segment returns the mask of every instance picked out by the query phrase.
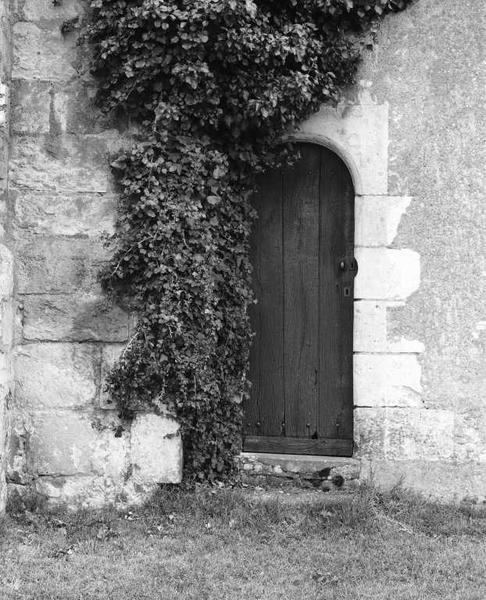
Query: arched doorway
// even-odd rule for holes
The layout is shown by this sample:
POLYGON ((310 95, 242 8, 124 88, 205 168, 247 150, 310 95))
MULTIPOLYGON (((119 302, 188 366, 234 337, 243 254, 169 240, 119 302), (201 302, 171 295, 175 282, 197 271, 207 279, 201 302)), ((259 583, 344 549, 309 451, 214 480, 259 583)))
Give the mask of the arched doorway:
POLYGON ((254 287, 258 303, 252 308, 251 318, 255 336, 252 349, 250 375, 253 390, 244 405, 244 430, 243 447, 244 451, 352 456, 353 445, 353 282, 357 267, 354 257, 354 191, 351 177, 345 163, 329 149, 315 144, 301 144, 301 160, 292 167, 268 173, 259 180, 253 202, 259 214, 252 237, 252 252, 254 287))

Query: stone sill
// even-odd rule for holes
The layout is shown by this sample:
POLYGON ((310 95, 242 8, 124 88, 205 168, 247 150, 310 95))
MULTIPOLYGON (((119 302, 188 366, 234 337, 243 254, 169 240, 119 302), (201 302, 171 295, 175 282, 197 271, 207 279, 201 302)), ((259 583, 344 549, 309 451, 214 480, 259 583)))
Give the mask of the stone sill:
POLYGON ((241 471, 247 474, 264 475, 269 475, 296 478, 307 478, 328 469, 327 477, 331 478, 339 474, 346 481, 359 479, 360 473, 360 461, 355 458, 305 455, 258 453, 242 452, 238 458, 241 471))

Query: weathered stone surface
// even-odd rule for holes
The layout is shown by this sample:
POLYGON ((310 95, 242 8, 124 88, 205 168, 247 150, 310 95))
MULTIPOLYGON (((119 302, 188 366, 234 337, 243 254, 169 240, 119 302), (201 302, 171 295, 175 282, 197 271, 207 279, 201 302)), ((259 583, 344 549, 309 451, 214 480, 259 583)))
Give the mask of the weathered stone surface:
POLYGON ((362 468, 362 480, 370 480, 381 489, 391 489, 396 484, 423 494, 427 497, 439 502, 456 502, 466 499, 483 501, 486 495, 485 465, 472 462, 460 464, 454 461, 439 461, 433 462, 426 460, 394 461, 381 460, 377 458, 372 460, 365 459, 361 460, 362 468))
POLYGON ((356 223, 355 236, 355 245, 372 247, 377 246, 389 246, 395 239, 401 219, 412 200, 412 197, 374 196, 357 196, 355 204, 355 219, 356 223))
POLYGON ((14 12, 18 14, 22 20, 46 22, 57 21, 61 23, 66 20, 74 18, 82 13, 83 9, 83 3, 79 0, 64 0, 56 4, 51 0, 14 0, 14 12))
POLYGON ((92 474, 92 453, 99 434, 93 427, 91 415, 73 411, 58 410, 46 412, 32 412, 32 419, 33 431, 31 437, 31 446, 35 473, 39 475, 57 475, 92 474))
POLYGON ((364 299, 401 300, 407 298, 418 289, 420 282, 420 255, 412 250, 404 249, 400 250, 384 248, 356 248, 356 253, 359 269, 355 282, 355 299, 364 299))
POLYGON ((39 340, 50 341, 71 341, 75 342, 88 341, 124 342, 129 334, 129 317, 122 309, 109 303, 105 298, 96 294, 81 293, 76 295, 28 295, 22 297, 22 307, 23 323, 22 334, 25 341, 39 340))
POLYGON ((152 414, 138 414, 133 421, 131 433, 131 453, 130 458, 133 469, 133 481, 140 486, 151 485, 158 483, 177 483, 181 481, 182 473, 182 445, 179 430, 179 426, 175 420, 167 417, 163 417, 152 414))
MULTIPOLYGON (((79 413, 72 411, 32 413, 30 429, 22 436, 30 450, 27 454, 27 461, 33 462, 25 472, 31 479, 24 478, 20 480, 11 476, 9 481, 26 484, 34 480, 37 491, 48 498, 52 504, 65 504, 73 508, 85 507, 99 507, 112 503, 122 503, 127 501, 128 495, 124 490, 130 475, 128 456, 130 437, 129 430, 118 427, 120 422, 116 415, 104 413, 100 415, 79 413), (46 432, 50 432, 51 438, 45 436, 46 432)), ((134 501, 143 502, 147 496, 140 491, 134 494, 133 485, 128 484, 128 491, 133 495, 134 501)), ((17 455, 20 468, 10 471, 10 475, 17 475, 22 467, 20 452, 12 452, 17 455)))
POLYGON ((48 498, 51 504, 63 504, 74 507, 101 507, 107 504, 141 504, 163 482, 180 482, 182 463, 180 440, 177 424, 172 420, 154 415, 137 415, 130 431, 118 428, 119 422, 116 415, 106 413, 93 419, 94 435, 87 431, 83 420, 77 424, 82 430, 75 445, 70 445, 66 431, 73 426, 80 417, 75 413, 60 413, 68 416, 55 423, 48 419, 47 427, 61 429, 60 434, 56 436, 56 443, 43 450, 44 461, 39 466, 44 469, 42 478, 36 480, 36 489, 48 498), (76 444, 84 439, 82 448, 76 444), (80 460, 80 449, 84 454, 80 460))
POLYGON ((454 457, 454 415, 453 411, 406 408, 358 408, 355 412, 355 437, 357 444, 358 457, 369 457, 394 461, 423 460, 431 461, 450 460, 454 457))
POLYGON ((63 477, 41 477, 36 482, 36 491, 46 497, 51 506, 64 506, 73 509, 85 508, 92 509, 102 508, 108 505, 122 504, 126 497, 123 486, 120 482, 107 477, 88 475, 79 475, 63 477))
POLYGON ((13 292, 13 259, 12 252, 7 247, 0 243, 0 297, 7 298, 11 296, 13 292))
POLYGON ((354 352, 361 352, 402 353, 424 353, 424 345, 420 342, 416 340, 408 340, 402 337, 395 336, 391 335, 390 328, 390 315, 404 306, 405 302, 363 301, 357 301, 354 305, 354 352))
POLYGON ((415 407, 419 408, 423 406, 421 395, 421 368, 416 355, 412 354, 355 354, 354 359, 354 402, 356 406, 380 407, 384 406, 393 407, 415 407))
MULTIPOLYGON (((51 192, 47 193, 38 191, 11 190, 10 195, 15 207, 15 225, 20 228, 28 230, 28 235, 35 234, 40 234, 48 236, 81 236, 98 237, 105 232, 111 234, 114 228, 116 197, 112 194, 95 194, 91 193, 71 194, 59 194, 51 192)), ((95 259, 98 251, 91 256, 95 259)))
POLYGON ((12 347, 14 335, 14 313, 13 300, 9 297, 4 299, 0 300, 0 349, 5 352, 9 351, 12 347))
MULTIPOLYGON (((6 476, 7 464, 7 448, 9 428, 8 413, 10 409, 9 403, 13 389, 13 381, 11 363, 11 348, 13 321, 12 308, 13 274, 13 257, 9 250, 2 244, 0 248, 0 397, 0 518, 5 508, 7 496, 6 476)), ((10 38, 11 29, 10 6, 9 2, 1 2, 0 7, 0 239, 4 237, 7 222, 8 208, 7 195, 10 116, 10 73, 11 67, 10 38)))
POLYGON ((69 408, 94 406, 97 395, 99 384, 101 353, 98 346, 86 344, 44 344, 19 345, 16 354, 15 364, 16 380, 16 394, 15 405, 28 410, 41 410, 59 408, 69 408))
POLYGON ((13 82, 12 89, 12 131, 16 133, 30 133, 35 134, 48 133, 50 129, 51 110, 53 106, 51 90, 53 86, 48 82, 28 81, 18 80, 13 82))
POLYGON ((12 91, 12 132, 23 134, 50 134, 54 136, 66 133, 71 134, 83 134, 102 133, 114 126, 113 118, 103 114, 94 102, 96 87, 95 83, 80 82, 75 80, 69 84, 35 80, 31 81, 21 80, 14 80, 12 91))
POLYGON ((361 460, 366 457, 374 457, 383 458, 385 449, 385 429, 383 417, 384 415, 384 409, 368 408, 363 408, 357 407, 354 411, 353 415, 354 423, 354 444, 355 442, 354 455, 361 460))
POLYGON ((467 404, 461 408, 465 411, 460 413, 456 406, 456 411, 454 415, 454 459, 460 463, 473 462, 482 462, 485 466, 485 475, 486 473, 486 398, 483 398, 483 405, 476 408, 472 408, 467 404))
POLYGON ((113 182, 109 167, 109 157, 122 148, 123 138, 112 132, 106 132, 103 136, 99 135, 74 136, 68 135, 33 137, 13 136, 10 161, 10 182, 13 187, 36 191, 53 191, 61 193, 82 192, 102 193, 112 191, 113 182))
POLYGON ((440 410, 408 409, 393 409, 386 409, 385 457, 391 460, 426 460, 431 461, 452 459, 454 451, 454 415, 452 411, 440 410))
POLYGON ((21 294, 30 294, 59 293, 66 294, 78 292, 98 291, 98 274, 108 259, 109 255, 100 239, 86 238, 82 239, 78 238, 68 239, 56 237, 42 238, 29 236, 26 231, 23 235, 26 240, 20 240, 16 242, 17 265, 17 291, 21 294))
POLYGON ((75 65, 76 61, 76 41, 71 36, 63 37, 58 24, 54 22, 51 27, 40 27, 33 23, 27 22, 17 22, 13 27, 14 48, 13 69, 12 76, 17 79, 56 81, 67 81, 76 75, 75 65))
POLYGON ((130 446, 130 431, 122 427, 116 412, 114 413, 107 413, 97 417, 98 434, 95 443, 92 445, 90 458, 91 462, 91 472, 110 479, 118 484, 122 484, 129 478, 130 470, 129 454, 130 446))
POLYGON ((7 496, 6 475, 7 463, 7 409, 4 397, 0 401, 0 516, 2 515, 5 509, 7 496))

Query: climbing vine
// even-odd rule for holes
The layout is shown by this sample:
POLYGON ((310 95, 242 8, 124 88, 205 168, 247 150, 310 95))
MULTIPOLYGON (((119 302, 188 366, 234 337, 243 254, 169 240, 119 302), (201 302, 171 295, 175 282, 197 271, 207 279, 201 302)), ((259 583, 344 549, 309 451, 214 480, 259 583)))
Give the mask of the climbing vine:
POLYGON ((111 296, 139 315, 136 330, 106 385, 124 417, 141 407, 162 410, 168 403, 182 426, 186 474, 203 479, 221 478, 231 472, 240 442, 241 402, 250 389, 247 377, 251 330, 247 311, 253 300, 247 244, 255 212, 249 201, 255 174, 293 160, 292 146, 281 138, 326 102, 339 102, 345 89, 352 84, 362 52, 371 42, 376 23, 388 12, 402 10, 412 0, 91 0, 89 18, 84 37, 93 47, 93 70, 99 81, 98 102, 104 110, 125 115, 138 129, 139 141, 112 164, 121 188, 117 229, 112 239, 114 257, 102 274, 102 283, 111 296))

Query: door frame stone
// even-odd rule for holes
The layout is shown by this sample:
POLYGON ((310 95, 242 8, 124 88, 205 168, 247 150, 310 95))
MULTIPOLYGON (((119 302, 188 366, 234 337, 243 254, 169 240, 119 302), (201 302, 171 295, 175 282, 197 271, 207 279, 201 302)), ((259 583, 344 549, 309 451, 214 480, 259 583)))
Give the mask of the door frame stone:
MULTIPOLYGON (((390 195, 388 191, 389 168, 388 145, 388 103, 376 104, 365 91, 355 104, 342 104, 335 108, 325 107, 305 122, 289 139, 301 142, 310 142, 326 146, 340 156, 349 169, 355 188, 355 254, 359 267, 355 282, 353 359, 354 413, 354 456, 361 459, 362 477, 371 474, 374 459, 410 460, 410 444, 406 438, 407 434, 413 440, 417 423, 423 420, 420 355, 425 351, 421 341, 410 340, 396 332, 393 326, 393 312, 401 309, 420 284, 420 255, 412 249, 396 247, 394 243, 401 220, 412 200, 410 196, 390 195)), ((432 432, 433 422, 428 427, 432 432)))

